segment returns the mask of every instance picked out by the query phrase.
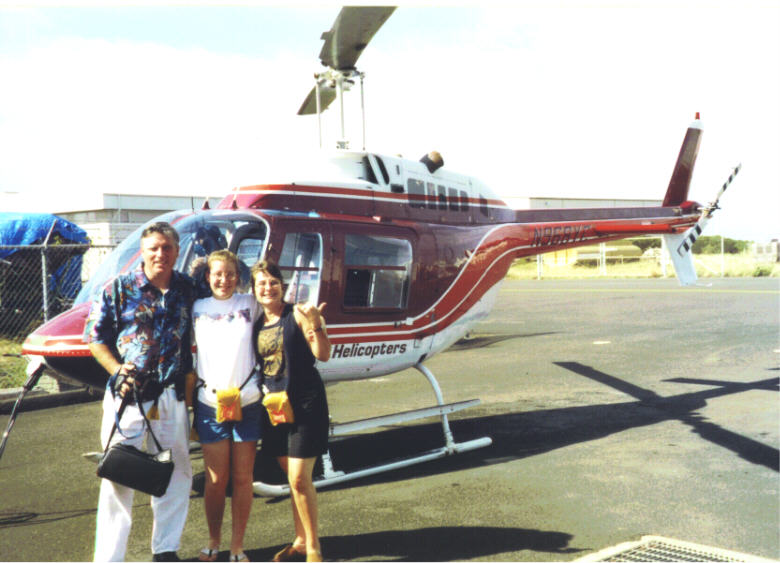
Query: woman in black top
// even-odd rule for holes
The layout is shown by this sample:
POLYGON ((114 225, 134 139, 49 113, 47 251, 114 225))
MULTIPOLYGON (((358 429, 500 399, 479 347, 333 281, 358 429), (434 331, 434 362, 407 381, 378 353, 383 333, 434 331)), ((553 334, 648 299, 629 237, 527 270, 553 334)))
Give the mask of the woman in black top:
POLYGON ((322 561, 318 530, 316 490, 313 484, 312 474, 317 457, 326 452, 329 422, 327 402, 324 385, 315 367, 315 360, 326 361, 330 358, 330 344, 321 312, 325 303, 318 307, 307 303, 293 305, 283 302, 283 278, 277 266, 269 261, 260 261, 251 270, 254 295, 264 311, 255 327, 254 338, 261 364, 264 392, 287 391, 293 408, 294 420, 292 424, 271 425, 266 412, 264 416, 263 441, 263 453, 275 456, 287 475, 290 486, 296 537, 292 543, 276 554, 273 561, 293 561, 297 560, 322 561))

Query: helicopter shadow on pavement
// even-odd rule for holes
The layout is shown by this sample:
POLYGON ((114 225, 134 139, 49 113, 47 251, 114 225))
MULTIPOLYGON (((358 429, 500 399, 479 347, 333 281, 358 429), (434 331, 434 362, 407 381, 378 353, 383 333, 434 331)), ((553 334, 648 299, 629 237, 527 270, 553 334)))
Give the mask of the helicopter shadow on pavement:
MULTIPOLYGON (((696 411, 706 406, 707 400, 753 390, 778 391, 780 378, 776 377, 746 383, 682 378, 668 380, 674 382, 709 386, 705 389, 664 397, 577 362, 557 362, 559 366, 629 394, 637 400, 614 404, 580 406, 450 419, 450 426, 458 442, 489 435, 494 443, 488 447, 422 464, 353 481, 326 489, 352 488, 456 471, 518 460, 575 444, 595 440, 630 429, 653 425, 671 420, 677 420, 687 425, 703 439, 731 451, 748 462, 763 466, 776 472, 780 472, 780 450, 724 428, 708 420, 696 411)), ((331 444, 331 456, 337 470, 350 471, 414 455, 443 446, 441 422, 437 421, 431 423, 393 427, 379 432, 353 436, 331 444)), ((487 406, 473 409, 484 412, 487 406)))
POLYGON ((519 338, 527 338, 558 334, 558 332, 539 332, 537 333, 511 334, 492 334, 474 333, 457 341, 448 351, 460 351, 483 348, 508 340, 519 338))

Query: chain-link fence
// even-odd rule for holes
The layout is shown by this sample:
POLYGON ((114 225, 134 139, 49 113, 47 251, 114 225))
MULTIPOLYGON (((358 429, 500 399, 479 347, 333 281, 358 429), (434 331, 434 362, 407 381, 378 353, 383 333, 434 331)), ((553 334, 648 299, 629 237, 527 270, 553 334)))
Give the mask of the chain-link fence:
POLYGON ((82 285, 82 281, 86 279, 113 247, 100 247, 87 244, 60 244, 47 245, 42 244, 18 246, 0 245, 0 280, 0 389, 19 386, 24 382, 26 361, 20 356, 22 343, 29 334, 39 326, 71 306, 82 285))

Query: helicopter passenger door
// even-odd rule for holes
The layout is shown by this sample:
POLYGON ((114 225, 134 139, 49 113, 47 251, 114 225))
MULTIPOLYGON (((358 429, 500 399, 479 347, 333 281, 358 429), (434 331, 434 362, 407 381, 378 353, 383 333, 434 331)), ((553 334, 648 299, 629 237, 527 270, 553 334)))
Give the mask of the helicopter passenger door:
POLYGON ((340 374, 378 374, 390 373, 399 365, 412 365, 428 354, 433 338, 413 328, 415 313, 421 306, 413 292, 413 282, 419 262, 415 262, 418 235, 414 230, 392 225, 343 224, 333 229, 335 254, 333 277, 341 280, 338 286, 341 301, 340 322, 351 328, 350 340, 341 345, 342 349, 334 348, 334 357, 340 374))
POLYGON ((319 304, 323 267, 323 250, 324 244, 323 237, 327 237, 327 229, 319 225, 315 231, 308 228, 296 229, 296 225, 291 225, 291 230, 285 233, 284 240, 278 264, 287 287, 284 298, 285 302, 292 303, 308 302, 315 305, 319 304))

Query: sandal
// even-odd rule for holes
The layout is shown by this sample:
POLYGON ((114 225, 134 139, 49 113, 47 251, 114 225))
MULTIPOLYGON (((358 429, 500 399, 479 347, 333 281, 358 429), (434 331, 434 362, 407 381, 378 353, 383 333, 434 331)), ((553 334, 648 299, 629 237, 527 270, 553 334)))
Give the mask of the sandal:
POLYGON ((293 544, 289 544, 275 554, 271 561, 276 562, 303 562, 306 558, 306 553, 298 550, 294 548, 293 544))
POLYGON ((232 554, 231 552, 229 559, 230 562, 248 562, 250 561, 247 555, 242 551, 243 552, 241 552, 237 554, 232 554))
POLYGON ((207 547, 200 550, 198 557, 198 561, 209 562, 215 562, 217 559, 219 551, 219 548, 212 549, 207 547))

